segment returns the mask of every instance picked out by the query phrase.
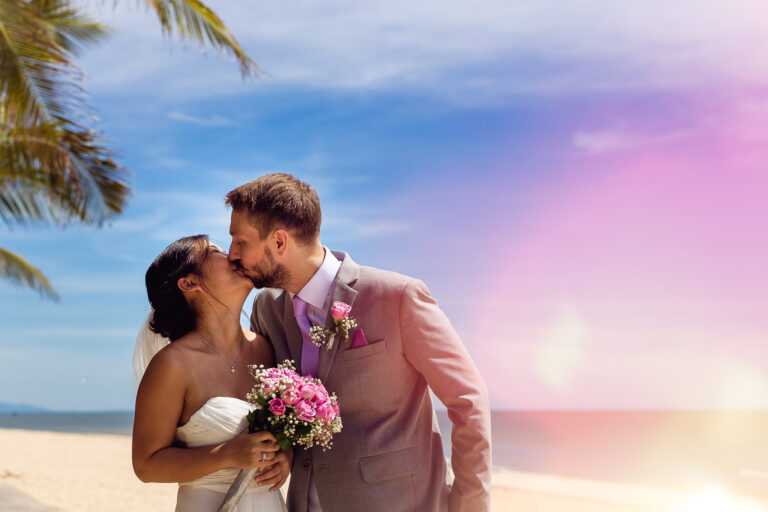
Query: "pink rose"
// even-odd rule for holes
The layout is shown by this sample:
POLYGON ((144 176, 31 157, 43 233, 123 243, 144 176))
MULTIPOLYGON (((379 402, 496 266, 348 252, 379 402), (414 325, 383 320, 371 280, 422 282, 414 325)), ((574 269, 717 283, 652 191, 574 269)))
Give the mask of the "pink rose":
POLYGON ((281 397, 284 403, 291 406, 296 404, 301 398, 301 396, 298 390, 294 388, 290 388, 283 393, 281 397))
POLYGON ((306 400, 311 400, 315 395, 317 391, 317 386, 311 382, 306 382, 301 388, 300 393, 302 398, 306 400))
POLYGON ((333 406, 329 402, 325 402, 318 405, 316 411, 317 418, 324 423, 328 423, 332 421, 336 416, 333 406))
POLYGON ((332 404, 334 412, 335 412, 336 416, 339 416, 340 414, 340 408, 337 401, 336 403, 335 400, 332 404))
POLYGON ((269 403, 269 407, 271 412, 279 417, 285 413, 286 407, 285 403, 279 398, 273 398, 269 403))
POLYGON ((314 404, 306 400, 301 400, 295 405, 294 410, 298 419, 309 422, 313 421, 315 417, 316 413, 314 404))
POLYGON ((315 393, 312 399, 316 404, 321 404, 326 402, 330 399, 325 389, 321 386, 315 386, 315 393))
POLYGON ((331 313, 332 317, 336 320, 341 320, 347 317, 351 309, 351 306, 343 302, 336 301, 332 306, 331 313))

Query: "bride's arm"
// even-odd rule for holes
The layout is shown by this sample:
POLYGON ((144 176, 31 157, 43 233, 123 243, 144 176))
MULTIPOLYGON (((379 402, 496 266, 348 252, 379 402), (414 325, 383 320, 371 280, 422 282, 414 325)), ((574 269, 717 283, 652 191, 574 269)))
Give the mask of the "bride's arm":
POLYGON ((261 462, 262 451, 271 454, 279 449, 272 434, 261 432, 248 435, 247 431, 228 442, 204 447, 184 448, 173 446, 176 428, 183 409, 186 386, 186 372, 183 363, 173 349, 169 347, 160 352, 152 359, 143 377, 137 393, 133 433, 132 459, 135 473, 143 482, 181 482, 193 480, 223 468, 232 467, 246 468, 271 466, 271 461, 261 462))

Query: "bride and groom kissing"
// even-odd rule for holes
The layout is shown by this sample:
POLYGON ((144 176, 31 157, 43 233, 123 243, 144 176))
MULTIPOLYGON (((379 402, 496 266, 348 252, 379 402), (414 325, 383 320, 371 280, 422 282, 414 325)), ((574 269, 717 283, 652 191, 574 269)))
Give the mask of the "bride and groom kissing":
POLYGON ((177 512, 216 511, 239 469, 258 468, 259 472, 235 510, 242 512, 274 512, 286 509, 278 489, 291 474, 286 507, 291 511, 488 511, 489 505, 491 463, 489 403, 485 384, 450 322, 421 281, 400 274, 357 264, 348 254, 324 248, 320 240, 321 209, 315 188, 285 173, 265 175, 226 194, 226 205, 231 208, 230 245, 228 254, 201 235, 176 240, 155 259, 145 275, 151 311, 146 330, 137 340, 141 378, 137 396, 133 438, 133 467, 139 479, 149 482, 179 482, 177 512), (250 365, 270 366, 293 359, 300 374, 316 376, 338 399, 344 426, 328 452, 320 448, 281 450, 270 432, 248 433, 245 416, 253 406, 244 399, 255 382, 246 369, 250 365), (333 325, 331 309, 335 303, 344 303, 357 323, 347 337, 321 347, 314 343, 312 326, 333 325), (446 407, 453 426, 451 434, 453 483, 447 484, 447 467, 429 389, 446 407), (240 327, 239 314, 253 286, 260 289, 253 305, 249 330, 240 327))

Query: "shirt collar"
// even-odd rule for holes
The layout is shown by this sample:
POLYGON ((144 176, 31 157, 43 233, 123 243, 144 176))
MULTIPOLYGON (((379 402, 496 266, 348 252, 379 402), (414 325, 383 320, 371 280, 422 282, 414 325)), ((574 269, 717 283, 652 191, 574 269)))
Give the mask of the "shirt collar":
POLYGON ((341 263, 333 254, 330 250, 324 247, 325 255, 323 262, 320 267, 303 288, 299 291, 298 296, 316 309, 321 309, 323 306, 332 289, 336 276, 341 265, 341 263))

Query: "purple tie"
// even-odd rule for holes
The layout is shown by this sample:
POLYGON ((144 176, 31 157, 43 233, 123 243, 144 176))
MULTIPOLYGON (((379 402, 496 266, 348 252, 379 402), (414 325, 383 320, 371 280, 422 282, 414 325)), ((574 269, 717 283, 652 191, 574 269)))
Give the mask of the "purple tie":
POLYGON ((307 316, 307 311, 308 303, 301 299, 297 294, 292 297, 294 311, 294 315, 302 334, 303 341, 303 345, 301 357, 301 372, 304 376, 317 374, 320 348, 311 341, 310 334, 310 330, 311 326, 307 316))

